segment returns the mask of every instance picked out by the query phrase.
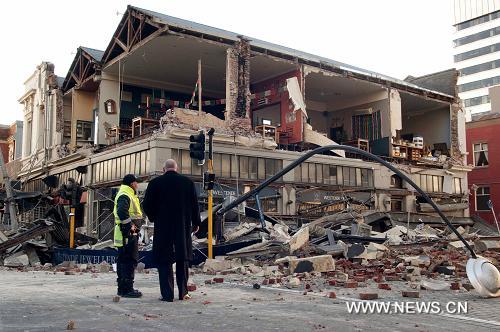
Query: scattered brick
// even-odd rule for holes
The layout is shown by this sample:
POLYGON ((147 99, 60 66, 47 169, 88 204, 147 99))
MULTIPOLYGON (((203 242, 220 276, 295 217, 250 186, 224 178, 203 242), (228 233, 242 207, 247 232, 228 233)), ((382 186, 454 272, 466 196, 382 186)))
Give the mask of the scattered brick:
POLYGON ((329 286, 336 286, 337 285, 337 281, 335 280, 329 280, 328 282, 329 286))
POLYGON ((391 290, 391 288, 389 284, 385 283, 379 283, 378 285, 378 289, 391 290))
POLYGON ((420 298, 420 292, 418 291, 402 291, 402 295, 403 297, 416 298, 420 298))
POLYGON ((459 282, 452 282, 450 288, 450 289, 455 290, 460 290, 461 287, 461 283, 459 282))
POLYGON ((224 282, 224 278, 218 277, 217 277, 212 280, 216 283, 222 283, 224 282))
POLYGON ((373 300, 378 299, 378 294, 376 293, 360 293, 359 296, 360 299, 363 300, 373 300))
POLYGON ((195 284, 188 284, 187 286, 187 290, 190 292, 192 292, 196 291, 197 288, 195 284))
POLYGON ((75 328, 75 321, 71 320, 70 320, 67 325, 66 330, 74 330, 75 328))
POLYGON ((115 302, 119 302, 120 300, 120 296, 113 296, 112 301, 115 302))
POLYGON ((397 275, 386 275, 385 278, 386 281, 400 281, 401 279, 401 277, 397 275))
POLYGON ((349 281, 351 282, 346 282, 345 285, 346 288, 357 288, 358 286, 358 282, 354 281, 349 281))
POLYGON ((329 298, 334 299, 336 298, 336 293, 334 292, 329 292, 328 295, 329 298))

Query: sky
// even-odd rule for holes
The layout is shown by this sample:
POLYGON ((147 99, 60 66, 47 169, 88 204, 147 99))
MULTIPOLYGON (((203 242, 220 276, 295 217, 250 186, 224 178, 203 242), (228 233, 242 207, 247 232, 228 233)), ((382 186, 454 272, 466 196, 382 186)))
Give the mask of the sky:
POLYGON ((0 51, 0 60, 2 64, 3 78, 0 82, 2 105, 0 112, 0 124, 11 124, 14 120, 23 118, 22 107, 17 101, 24 93, 24 82, 42 61, 53 62, 57 76, 65 76, 74 57, 77 47, 82 46, 105 50, 128 4, 223 29, 332 59, 401 79, 409 75, 417 76, 452 68, 453 9, 451 0, 415 0, 411 1, 393 0, 311 0, 305 1, 285 0, 266 1, 210 0, 144 0, 140 1, 102 0, 61 0, 39 1, 17 0, 2 3, 4 14, 0 23, 3 46, 0 51))

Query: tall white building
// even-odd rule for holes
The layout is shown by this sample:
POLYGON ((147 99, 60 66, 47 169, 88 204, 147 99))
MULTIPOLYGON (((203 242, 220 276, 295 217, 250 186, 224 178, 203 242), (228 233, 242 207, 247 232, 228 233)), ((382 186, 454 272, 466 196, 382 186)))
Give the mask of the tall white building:
POLYGON ((500 84, 500 0, 454 0, 454 25, 456 29, 453 42, 454 48, 454 63, 460 74, 457 84, 459 95, 463 102, 466 112, 467 119, 470 120, 472 115, 491 111, 489 92, 489 87, 500 84))

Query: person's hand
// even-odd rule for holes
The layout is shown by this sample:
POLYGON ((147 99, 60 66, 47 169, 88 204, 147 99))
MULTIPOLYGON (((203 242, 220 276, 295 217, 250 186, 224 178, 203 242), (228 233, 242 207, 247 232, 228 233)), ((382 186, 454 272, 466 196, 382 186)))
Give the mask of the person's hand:
POLYGON ((132 233, 136 233, 138 229, 137 228, 137 227, 133 222, 131 226, 131 231, 132 233))
POLYGON ((193 226, 192 229, 192 231, 195 235, 199 230, 199 226, 193 226))

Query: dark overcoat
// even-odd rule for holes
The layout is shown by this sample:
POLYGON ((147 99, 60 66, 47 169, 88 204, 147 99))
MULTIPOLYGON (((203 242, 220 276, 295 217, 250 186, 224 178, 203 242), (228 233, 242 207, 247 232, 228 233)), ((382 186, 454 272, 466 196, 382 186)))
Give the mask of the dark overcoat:
POLYGON ((150 221, 154 223, 153 256, 156 262, 160 264, 165 263, 172 263, 176 261, 188 261, 192 259, 192 240, 191 235, 193 226, 199 226, 201 222, 198 203, 198 199, 194 183, 188 178, 173 171, 169 171, 164 174, 150 181, 146 191, 143 203, 143 209, 150 221))

